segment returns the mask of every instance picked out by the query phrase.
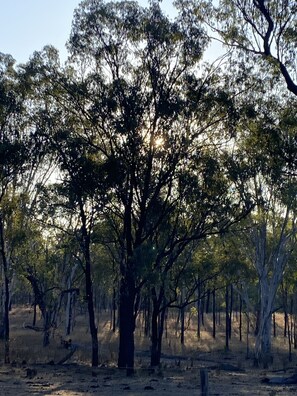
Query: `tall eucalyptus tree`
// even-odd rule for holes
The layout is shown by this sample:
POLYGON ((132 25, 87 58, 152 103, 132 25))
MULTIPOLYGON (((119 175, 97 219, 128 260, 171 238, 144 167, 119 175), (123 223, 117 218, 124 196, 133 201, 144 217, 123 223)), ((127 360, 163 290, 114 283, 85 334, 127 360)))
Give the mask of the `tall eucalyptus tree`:
POLYGON ((271 356, 271 322, 275 298, 278 288, 282 281, 286 267, 294 248, 297 233, 296 220, 296 122, 296 102, 288 100, 285 102, 272 96, 265 104, 265 99, 258 99, 256 108, 249 107, 248 116, 243 123, 242 137, 241 144, 237 149, 245 159, 245 164, 242 171, 250 174, 250 181, 246 183, 246 188, 253 196, 256 204, 255 209, 247 222, 246 229, 242 234, 245 239, 246 255, 253 264, 257 273, 258 279, 260 312, 259 313, 259 328, 255 348, 256 363, 268 366, 271 356))
POLYGON ((111 196, 106 192, 104 211, 114 232, 120 252, 120 337, 118 365, 133 373, 134 361, 134 331, 141 289, 150 277, 152 270, 165 276, 188 243, 220 228, 225 228, 250 206, 241 207, 239 196, 231 210, 230 184, 224 182, 224 170, 219 177, 219 164, 214 158, 214 141, 229 131, 225 124, 231 125, 233 120, 232 100, 221 90, 213 90, 211 77, 199 77, 197 73, 203 50, 208 42, 205 34, 191 13, 184 12, 172 22, 162 12, 158 2, 152 2, 146 10, 133 2, 104 3, 100 1, 88 0, 81 3, 75 14, 69 45, 72 63, 77 73, 76 94, 72 98, 77 100, 76 110, 84 121, 79 135, 96 151, 98 157, 108 159, 117 175, 111 196), (213 152, 202 149, 206 141, 209 146, 213 146, 213 152), (209 128, 213 132, 212 140, 208 140, 206 132, 209 128), (190 211, 194 217, 191 222, 187 215, 190 211), (210 127, 215 125, 221 125, 216 129, 210 127))

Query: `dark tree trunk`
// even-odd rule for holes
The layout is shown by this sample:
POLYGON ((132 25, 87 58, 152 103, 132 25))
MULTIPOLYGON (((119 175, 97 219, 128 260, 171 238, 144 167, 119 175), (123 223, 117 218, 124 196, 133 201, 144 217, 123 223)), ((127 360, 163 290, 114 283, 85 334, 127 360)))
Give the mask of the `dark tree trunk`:
POLYGON ((148 295, 145 299, 144 319, 144 328, 145 336, 148 337, 150 336, 151 320, 151 305, 149 296, 148 295))
POLYGON ((210 311, 210 297, 211 293, 210 289, 207 289, 206 305, 205 310, 205 311, 207 315, 210 311))
POLYGON ((50 332, 52 319, 51 316, 52 316, 50 311, 46 311, 46 312, 43 319, 44 319, 44 325, 43 342, 43 347, 47 347, 50 343, 50 332))
POLYGON ((87 230, 87 221, 84 209, 82 202, 80 202, 80 213, 82 224, 81 230, 82 234, 82 238, 81 245, 84 258, 85 262, 85 277, 86 295, 87 307, 88 305, 89 323, 90 331, 92 343, 92 366, 97 367, 99 363, 99 349, 97 329, 95 321, 95 314, 94 301, 92 281, 91 270, 90 242, 90 236, 87 230))
POLYGON ((120 289, 119 310, 119 344, 118 367, 121 368, 126 368, 128 376, 134 374, 134 342, 135 320, 135 304, 136 292, 134 284, 133 274, 129 273, 121 281, 120 289))
POLYGON ((213 289, 212 294, 212 336, 215 340, 216 336, 216 293, 215 289, 213 289))
POLYGON ((88 307, 89 319, 90 332, 92 341, 92 366, 97 367, 99 363, 99 350, 98 339, 97 328, 95 322, 95 313, 93 296, 92 283, 91 272, 91 268, 90 253, 88 248, 86 252, 85 263, 85 273, 86 295, 87 303, 88 307))
POLYGON ((273 317, 273 335, 275 339, 276 337, 276 317, 274 312, 273 317))
POLYGON ((181 330, 180 339, 181 345, 184 345, 185 323, 185 308, 183 304, 183 291, 181 294, 181 303, 180 314, 181 330))
POLYGON ((200 339, 201 337, 201 307, 202 309, 201 302, 201 285, 198 279, 197 296, 197 314, 198 312, 197 319, 197 338, 200 339))
POLYGON ((249 337, 250 327, 250 323, 249 312, 247 312, 247 323, 246 340, 246 357, 248 360, 249 356, 249 337))
POLYGON ((243 303, 241 295, 239 297, 239 339, 241 343, 242 341, 242 307, 243 303))
POLYGON ((112 330, 115 334, 117 324, 116 315, 117 307, 117 303, 116 290, 114 286, 113 290, 112 305, 112 330))
POLYGON ((36 326, 37 314, 37 304, 34 298, 33 309, 33 316, 32 325, 33 327, 36 326))
POLYGON ((225 349, 228 350, 229 350, 229 331, 230 327, 229 318, 229 287, 227 284, 225 291, 225 349))
POLYGON ((232 321, 233 305, 233 286, 231 283, 230 288, 230 304, 229 315, 228 319, 229 327, 228 334, 229 332, 229 339, 231 339, 232 327, 232 321))
POLYGON ((152 315, 151 338, 151 366, 159 366, 161 358, 162 340, 163 335, 164 331, 164 324, 166 315, 166 311, 164 299, 164 290, 165 289, 161 288, 158 298, 155 289, 154 287, 152 290, 152 298, 153 304, 152 315), (163 308, 161 308, 161 304, 163 304, 163 308))

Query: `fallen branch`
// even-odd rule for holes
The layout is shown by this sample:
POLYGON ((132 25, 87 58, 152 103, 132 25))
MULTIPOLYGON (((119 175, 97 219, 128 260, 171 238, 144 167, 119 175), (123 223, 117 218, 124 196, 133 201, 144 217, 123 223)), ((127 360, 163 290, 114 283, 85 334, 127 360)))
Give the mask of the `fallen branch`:
POLYGON ((40 332, 45 330, 43 329, 45 328, 36 326, 28 325, 24 325, 24 328, 33 330, 37 332, 40 332))
POLYGON ((63 358, 57 363, 57 365, 61 365, 71 358, 75 352, 77 348, 78 347, 73 346, 71 349, 71 351, 63 358))

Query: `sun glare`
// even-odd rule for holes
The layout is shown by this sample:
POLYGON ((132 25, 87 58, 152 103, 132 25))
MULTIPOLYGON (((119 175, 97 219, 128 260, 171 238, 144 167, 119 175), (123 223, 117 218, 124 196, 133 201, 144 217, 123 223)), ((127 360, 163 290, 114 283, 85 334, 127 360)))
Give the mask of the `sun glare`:
POLYGON ((158 148, 162 147, 164 143, 164 139, 161 137, 159 137, 155 139, 154 144, 156 148, 158 148))

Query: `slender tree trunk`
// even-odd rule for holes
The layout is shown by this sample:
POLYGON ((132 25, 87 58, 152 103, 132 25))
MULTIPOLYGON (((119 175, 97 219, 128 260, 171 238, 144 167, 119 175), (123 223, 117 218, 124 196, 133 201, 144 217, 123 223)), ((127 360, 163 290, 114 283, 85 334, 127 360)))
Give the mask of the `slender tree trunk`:
MULTIPOLYGON (((66 315, 66 321, 65 332, 66 336, 70 335, 72 329, 73 317, 73 306, 74 296, 74 292, 71 292, 67 293, 66 315)), ((67 286, 68 290, 70 290, 72 286, 73 280, 77 268, 76 264, 72 269, 70 275, 68 279, 67 286)))
POLYGON ((247 322, 246 339, 246 358, 248 359, 250 354, 249 353, 250 350, 249 345, 249 339, 250 325, 250 321, 249 312, 247 312, 247 322))
POLYGON ((87 221, 82 201, 80 204, 80 213, 82 224, 81 230, 82 232, 82 250, 85 262, 85 276, 86 298, 88 308, 90 332, 92 341, 92 366, 97 367, 99 363, 99 347, 97 329, 95 321, 95 312, 93 290, 91 271, 91 266, 90 243, 90 236, 87 230, 87 221))
POLYGON ((232 327, 232 322, 233 306, 233 294, 234 296, 233 290, 233 286, 231 283, 230 288, 230 299, 229 316, 228 318, 229 322, 229 332, 228 330, 229 335, 229 339, 231 339, 232 327))
POLYGON ((211 292, 209 288, 208 287, 207 292, 206 304, 205 311, 207 315, 210 311, 210 298, 211 292))
POLYGON ((0 213, 0 242, 1 256, 3 272, 4 280, 4 310, 3 315, 4 337, 4 361, 6 364, 10 363, 10 339, 9 341, 10 336, 9 331, 10 331, 9 320, 9 300, 10 302, 9 293, 9 286, 8 267, 8 263, 6 254, 4 234, 4 228, 2 216, 0 213))
MULTIPOLYGON (((85 274, 86 296, 88 308, 90 332, 92 341, 92 366, 97 367, 99 363, 99 347, 97 329, 95 321, 95 313, 93 297, 92 283, 91 272, 91 266, 90 253, 89 249, 86 249, 85 254, 85 274)), ((88 247, 88 242, 87 245, 88 247)))
POLYGON ((239 297, 239 339, 241 343, 242 341, 242 307, 243 303, 241 295, 239 297))
POLYGON ((155 287, 152 290, 152 300, 153 302, 151 318, 151 366, 155 366, 159 365, 160 361, 160 352, 158 347, 159 345, 158 339, 159 337, 158 324, 160 308, 160 301, 157 299, 155 287))
POLYGON ((117 305, 116 294, 116 290, 114 286, 113 290, 112 305, 112 330, 114 334, 116 330, 117 321, 116 318, 117 305))
POLYGON ((216 293, 215 289, 213 289, 212 294, 212 324, 213 322, 212 331, 212 336, 215 340, 216 336, 216 293))
POLYGON ((228 352, 229 348, 229 331, 230 327, 229 320, 229 287, 227 284, 225 291, 225 348, 228 352))
POLYGON ((181 330, 180 339, 181 345, 184 345, 184 341, 185 337, 184 338, 185 330, 185 307, 183 305, 183 290, 181 293, 181 305, 180 312, 181 330))
POLYGON ((199 281, 198 279, 198 283, 197 294, 198 294, 197 299, 197 309, 198 313, 197 322, 197 338, 200 339, 201 337, 201 286, 199 281))
POLYGON ((273 337, 276 338, 276 316, 274 312, 273 315, 273 337))
POLYGON ((166 315, 166 310, 164 298, 164 290, 162 286, 159 292, 159 296, 157 297, 155 288, 152 289, 152 298, 153 304, 152 315, 151 338, 151 366, 158 366, 161 360, 162 340, 163 335, 164 331, 164 326, 166 315), (161 308, 161 304, 163 304, 163 308, 161 308))

